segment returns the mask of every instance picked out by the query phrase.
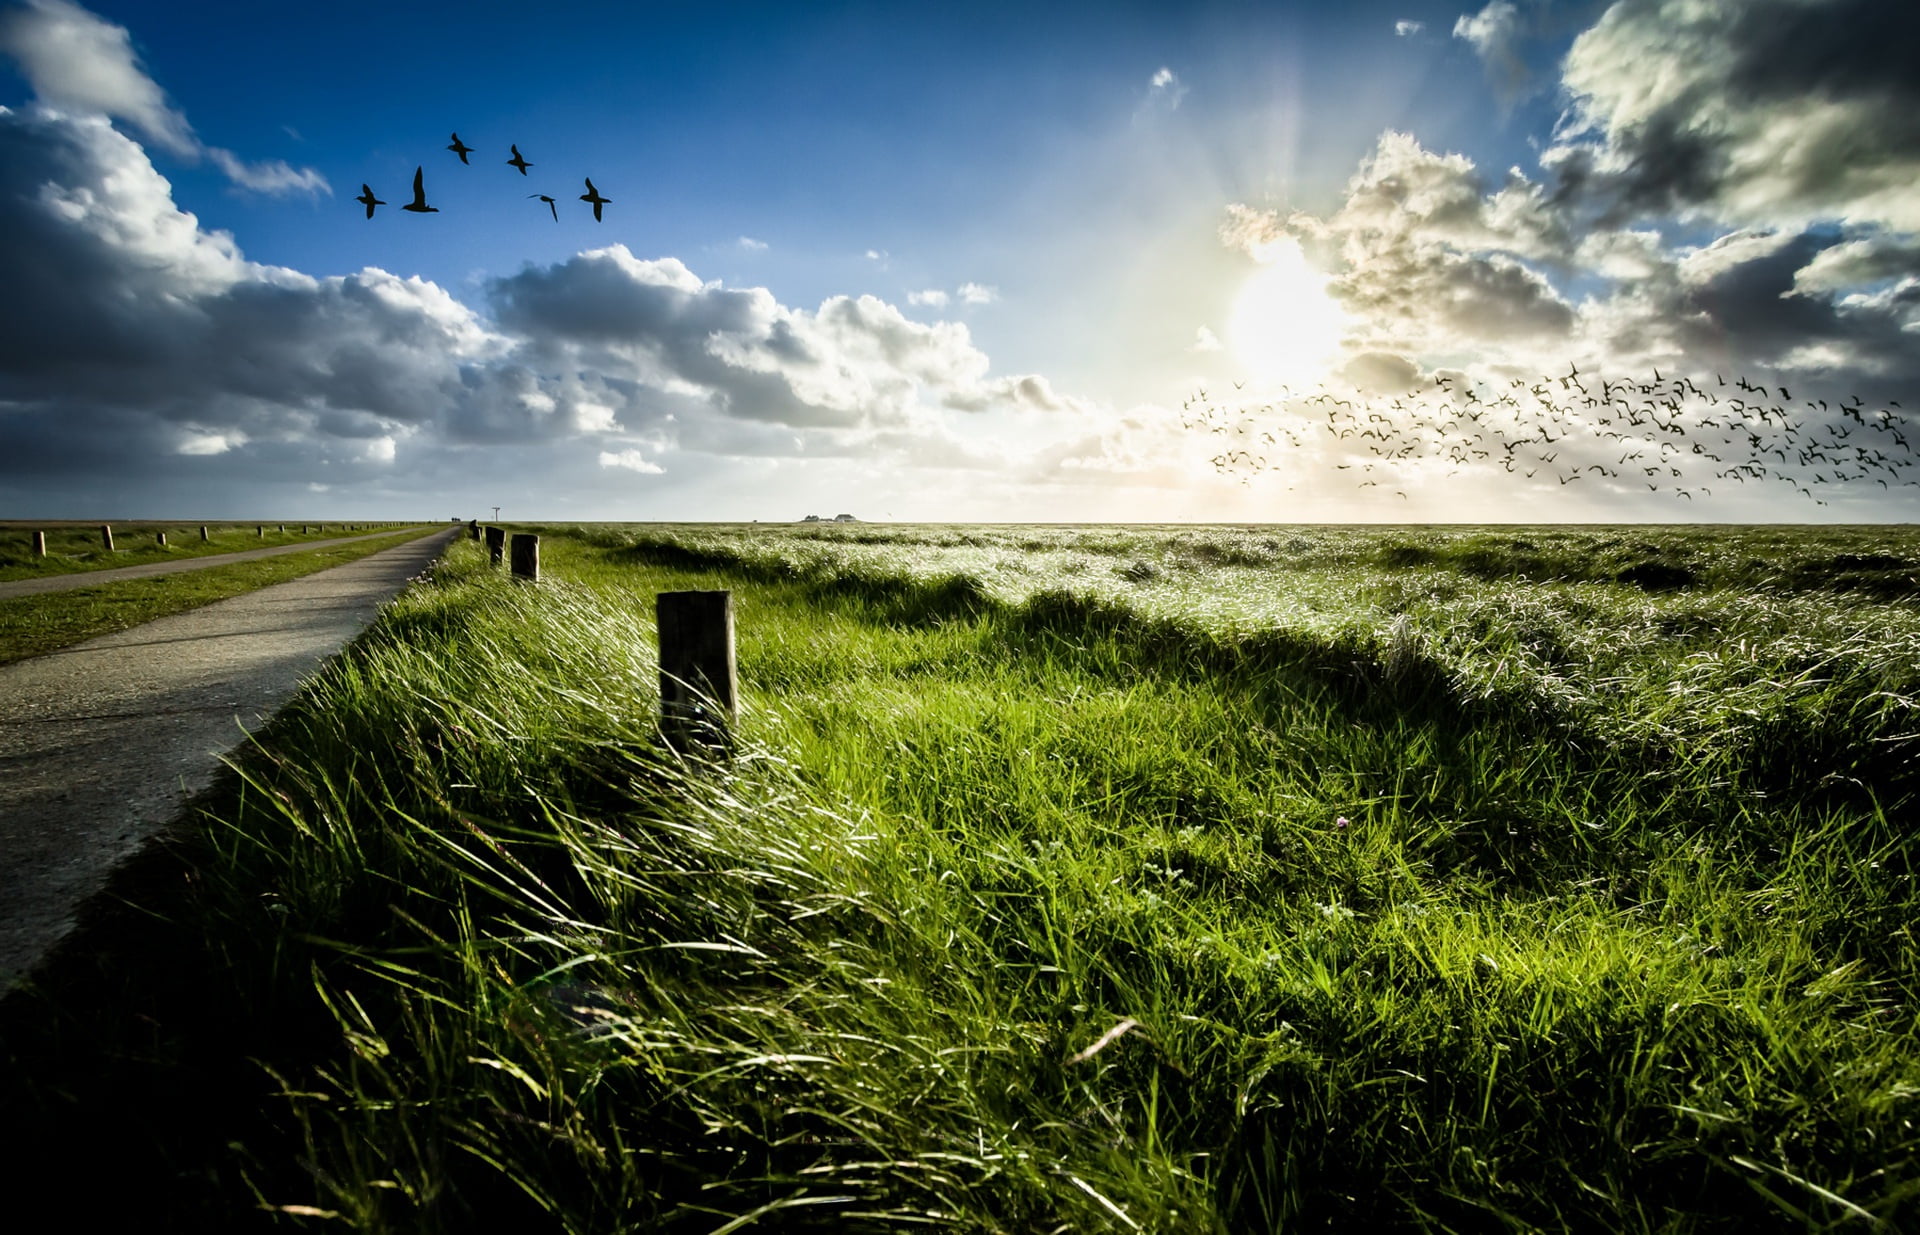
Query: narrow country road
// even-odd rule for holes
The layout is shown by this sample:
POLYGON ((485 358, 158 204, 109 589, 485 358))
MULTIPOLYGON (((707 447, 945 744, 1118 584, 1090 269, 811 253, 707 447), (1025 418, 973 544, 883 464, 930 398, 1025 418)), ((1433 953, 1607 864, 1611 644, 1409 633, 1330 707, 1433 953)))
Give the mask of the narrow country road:
POLYGON ((170 561, 152 562, 137 565, 0 582, 0 599, 49 593, 129 579, 143 578, 203 569, 395 535, 406 529, 391 528, 381 532, 358 536, 337 538, 170 561))
POLYGON ((14 986, 72 926, 76 908, 104 885, 114 867, 175 816, 184 801, 210 784, 222 755, 290 699, 304 679, 370 623, 380 606, 435 560, 461 528, 449 527, 350 563, 0 668, 0 994, 14 986))

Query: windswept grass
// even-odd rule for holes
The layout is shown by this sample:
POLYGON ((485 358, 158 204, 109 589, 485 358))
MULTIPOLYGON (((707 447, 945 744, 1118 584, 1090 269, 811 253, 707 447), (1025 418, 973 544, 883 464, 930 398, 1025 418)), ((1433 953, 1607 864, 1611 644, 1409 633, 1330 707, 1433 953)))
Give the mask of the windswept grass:
POLYGON ((221 1056, 257 1059, 166 1171, 202 1220, 223 1202, 363 1230, 1070 1230, 1906 1228, 1919 1210, 1914 938, 1913 607, 1820 586, 1487 580, 1442 565, 1386 566, 1356 533, 1299 573, 1209 559, 1204 535, 1097 530, 956 562, 907 547, 742 534, 548 536, 539 588, 512 586, 464 542, 265 735, 180 854, 192 886, 163 901, 220 1003, 191 1013, 223 1025, 221 1056), (736 590, 746 702, 740 759, 726 770, 685 766, 655 748, 651 593, 707 585, 736 590))

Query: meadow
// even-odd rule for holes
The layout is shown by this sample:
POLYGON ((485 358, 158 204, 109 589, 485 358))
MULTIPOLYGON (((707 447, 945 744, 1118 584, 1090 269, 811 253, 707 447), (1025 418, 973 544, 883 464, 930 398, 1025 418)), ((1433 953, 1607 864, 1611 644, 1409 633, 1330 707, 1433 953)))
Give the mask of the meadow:
POLYGON ((356 1229, 1135 1231, 1910 1229, 1920 1217, 1914 814, 1920 779, 1920 531, 1904 528, 730 527, 543 527, 539 586, 515 585, 464 540, 237 759, 234 774, 5 1017, 7 1160, 26 1182, 58 1179, 79 1147, 125 1172, 147 1223, 213 1230, 266 1219, 356 1229), (685 761, 658 746, 651 596, 682 587, 735 592, 743 705, 734 758, 685 761))
POLYGON ((341 538, 397 526, 388 524, 250 523, 142 523, 110 524, 115 548, 106 549, 100 525, 47 522, 0 522, 0 582, 138 565, 341 538), (42 532, 46 552, 42 557, 34 554, 33 532, 42 532), (203 526, 208 536, 203 541, 200 535, 203 526))
MULTIPOLYGON (((201 569, 143 578, 104 581, 57 592, 0 598, 0 665, 51 652, 96 637, 354 561, 419 536, 422 529, 413 529, 254 560, 211 565, 201 569)), ((14 578, 85 571, 85 566, 63 571, 57 558, 51 566, 25 566, 14 578)), ((125 554, 136 561, 105 561, 94 569, 165 559, 150 554, 125 554)), ((287 536, 280 543, 332 540, 317 534, 287 536)), ((211 552, 239 552, 239 545, 214 540, 211 552)))

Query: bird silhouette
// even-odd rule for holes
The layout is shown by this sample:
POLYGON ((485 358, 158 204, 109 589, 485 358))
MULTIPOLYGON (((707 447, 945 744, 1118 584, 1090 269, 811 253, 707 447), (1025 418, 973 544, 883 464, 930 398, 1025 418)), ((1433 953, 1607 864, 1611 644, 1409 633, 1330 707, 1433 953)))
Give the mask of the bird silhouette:
POLYGON ((596 222, 602 221, 602 209, 605 204, 611 204, 611 200, 601 196, 589 177, 584 180, 588 193, 580 195, 580 200, 586 201, 592 204, 594 215, 596 222))
POLYGON ((549 205, 551 211, 555 222, 557 223, 557 212, 556 199, 548 195, 535 193, 537 194, 529 195, 530 198, 537 198, 549 205))
POLYGON ((423 185, 423 169, 417 167, 413 183, 413 200, 400 208, 406 211, 420 213, 438 212, 438 208, 431 207, 426 204, 423 185))
POLYGON ((463 164, 470 165, 467 157, 472 148, 463 143, 456 133, 451 134, 452 142, 447 148, 457 154, 463 164))
POLYGON ((371 220, 374 216, 375 207, 388 203, 376 198, 368 185, 363 183, 363 192, 355 200, 365 205, 367 219, 371 220))
POLYGON ((533 165, 523 158, 517 148, 517 143, 510 145, 513 157, 506 161, 508 165, 515 166, 524 177, 527 173, 527 168, 533 165))

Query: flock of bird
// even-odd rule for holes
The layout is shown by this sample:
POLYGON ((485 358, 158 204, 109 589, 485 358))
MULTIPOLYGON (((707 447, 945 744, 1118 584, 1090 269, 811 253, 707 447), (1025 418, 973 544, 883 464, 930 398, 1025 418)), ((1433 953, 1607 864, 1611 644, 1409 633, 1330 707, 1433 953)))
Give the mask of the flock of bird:
MULTIPOLYGON (((439 209, 427 204, 424 186, 424 164, 417 167, 413 180, 412 201, 399 208, 405 211, 416 213, 436 213, 439 209)), ((579 199, 591 205, 595 222, 603 221, 602 208, 612 202, 599 193, 588 176, 585 180, 586 191, 579 199)), ((363 183, 363 193, 353 200, 364 205, 367 219, 372 220, 376 207, 389 204, 376 197, 369 185, 363 183)), ((455 153, 463 165, 471 165, 468 157, 475 149, 463 143, 455 131, 446 149, 455 153)), ((524 177, 533 163, 524 159, 516 144, 510 144, 511 158, 505 161, 524 177)), ((547 204, 556 224, 558 220, 556 197, 536 192, 527 196, 547 204)))
POLYGON ((1231 443, 1211 460, 1218 472, 1243 476, 1288 467, 1288 454, 1326 446, 1348 460, 1332 463, 1360 486, 1407 498, 1406 490, 1390 487, 1405 470, 1495 468, 1523 479, 1550 478, 1563 488, 1582 481, 1697 500, 1722 487, 1780 483, 1821 507, 1843 485, 1920 486, 1911 423, 1897 400, 1870 411, 1857 394, 1833 405, 1823 398, 1792 399, 1789 388, 1715 375, 1705 387, 1686 376, 1662 376, 1656 368, 1650 380, 1606 379, 1582 374, 1575 365, 1561 377, 1489 383, 1441 373, 1427 391, 1374 400, 1321 388, 1298 394, 1282 386, 1280 399, 1256 406, 1217 407, 1202 389, 1182 406, 1182 428, 1220 434, 1231 443))

